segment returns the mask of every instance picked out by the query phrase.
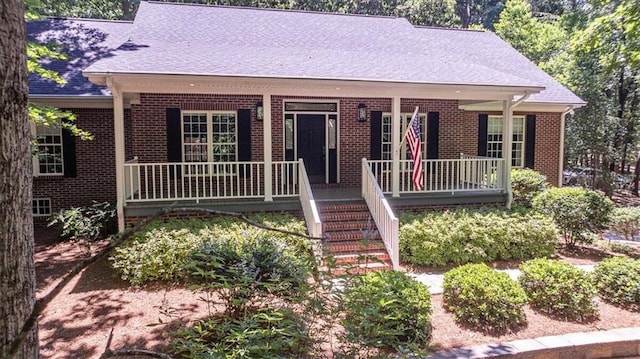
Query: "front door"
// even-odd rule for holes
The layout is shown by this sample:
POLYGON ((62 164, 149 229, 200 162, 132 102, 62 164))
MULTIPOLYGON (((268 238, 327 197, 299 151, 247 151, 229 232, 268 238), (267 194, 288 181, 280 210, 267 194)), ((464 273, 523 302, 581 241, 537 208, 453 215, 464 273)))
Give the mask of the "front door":
POLYGON ((297 117, 297 157, 303 159, 310 183, 325 183, 325 170, 326 166, 325 151, 325 124, 326 116, 313 114, 299 114, 297 117))

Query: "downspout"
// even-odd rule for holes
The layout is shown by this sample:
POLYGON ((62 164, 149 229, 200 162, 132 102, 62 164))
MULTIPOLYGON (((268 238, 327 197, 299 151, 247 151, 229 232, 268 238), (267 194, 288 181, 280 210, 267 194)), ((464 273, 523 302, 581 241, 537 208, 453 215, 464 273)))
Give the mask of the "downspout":
MULTIPOLYGON (((508 131, 509 139, 506 141, 503 141, 503 145, 505 142, 511 147, 513 132, 513 109, 531 96, 531 91, 526 90, 523 96, 514 101, 509 101, 508 109, 507 114, 503 114, 505 119, 504 124, 509 127, 508 131)), ((509 163, 505 163, 505 173, 504 175, 505 181, 504 181, 507 192, 507 208, 511 208, 513 197, 511 182, 511 157, 511 151, 508 151, 507 162, 509 163)), ((506 151, 502 153, 507 153, 506 151)))
POLYGON ((558 182, 558 187, 562 187, 563 183, 563 178, 564 156, 565 129, 566 118, 566 114, 573 113, 573 106, 567 106, 567 108, 562 112, 560 117, 561 121, 560 128, 560 140, 559 159, 558 182))

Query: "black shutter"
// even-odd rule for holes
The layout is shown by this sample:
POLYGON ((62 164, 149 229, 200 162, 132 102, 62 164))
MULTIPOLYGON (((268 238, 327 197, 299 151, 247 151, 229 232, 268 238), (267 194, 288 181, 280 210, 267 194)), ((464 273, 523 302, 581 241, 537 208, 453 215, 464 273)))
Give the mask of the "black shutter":
POLYGON ((524 166, 528 168, 534 169, 535 155, 535 149, 536 115, 526 115, 525 134, 525 153, 524 166))
MULTIPOLYGON (((182 162, 182 139, 181 116, 180 108, 166 108, 166 127, 167 149, 167 161, 170 163, 182 162)), ((170 177, 174 178, 181 175, 181 169, 177 167, 177 173, 173 173, 174 166, 170 166, 170 177)))
POLYGON ((66 129, 62 129, 62 137, 63 155, 64 177, 68 177, 73 178, 77 177, 76 152, 76 138, 71 131, 66 129))
POLYGON ((380 160, 382 155, 382 111, 371 111, 370 146, 370 160, 380 160))
POLYGON ((480 114, 478 120, 478 156, 487 156, 487 147, 488 125, 488 114, 480 114))
POLYGON ((428 112, 427 119, 427 141, 426 145, 427 149, 427 153, 426 155, 427 159, 439 159, 439 112, 428 112))
MULTIPOLYGON (((238 161, 251 161, 251 109, 239 109, 237 113, 238 116, 237 121, 237 147, 238 161)), ((241 176, 245 175, 245 170, 245 166, 240 166, 240 174, 241 176)), ((251 173, 246 173, 247 177, 251 173)))

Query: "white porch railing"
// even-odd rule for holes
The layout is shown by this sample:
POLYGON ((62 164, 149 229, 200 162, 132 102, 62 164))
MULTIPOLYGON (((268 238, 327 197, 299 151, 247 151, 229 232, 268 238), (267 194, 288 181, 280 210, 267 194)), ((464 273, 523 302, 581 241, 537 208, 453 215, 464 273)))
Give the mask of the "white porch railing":
POLYGON ((399 269, 399 223, 398 219, 394 214, 372 172, 367 160, 363 157, 362 164, 362 195, 365 200, 387 250, 391 258, 393 269, 399 269))
MULTIPOLYGON (((319 238, 322 237, 322 226, 319 214, 306 171, 303 160, 299 158, 298 171, 298 177, 300 181, 300 196, 299 196, 308 230, 310 236, 319 238)), ((319 255, 321 254, 318 242, 314 244, 314 254, 319 255)))
MULTIPOLYGON (((135 160, 125 163, 124 175, 126 203, 174 200, 192 200, 197 202, 208 199, 251 198, 260 198, 265 196, 264 185, 264 162, 243 162, 161 163, 139 163, 135 160)), ((297 169, 298 161, 278 161, 272 163, 272 193, 274 197, 298 196, 299 190, 297 169)))
MULTIPOLYGON (((494 158, 470 156, 459 159, 449 159, 423 160, 424 182, 424 188, 421 192, 456 192, 486 190, 504 190, 502 173, 504 168, 504 160, 500 158, 494 158)), ((392 162, 388 160, 370 160, 368 163, 373 174, 384 193, 392 193, 392 162)), ((400 164, 399 193, 415 193, 412 179, 413 165, 412 160, 402 160, 400 164)))

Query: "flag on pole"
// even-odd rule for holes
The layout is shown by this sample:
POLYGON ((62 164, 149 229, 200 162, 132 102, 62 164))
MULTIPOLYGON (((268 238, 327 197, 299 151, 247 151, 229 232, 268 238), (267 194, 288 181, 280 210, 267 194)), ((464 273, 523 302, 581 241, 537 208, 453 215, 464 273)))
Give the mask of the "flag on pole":
POLYGON ((418 107, 416 107, 405 135, 406 140, 410 150, 413 164, 413 171, 412 178, 415 191, 421 191, 423 188, 424 177, 422 163, 421 133, 420 128, 420 124, 418 112, 418 107))

